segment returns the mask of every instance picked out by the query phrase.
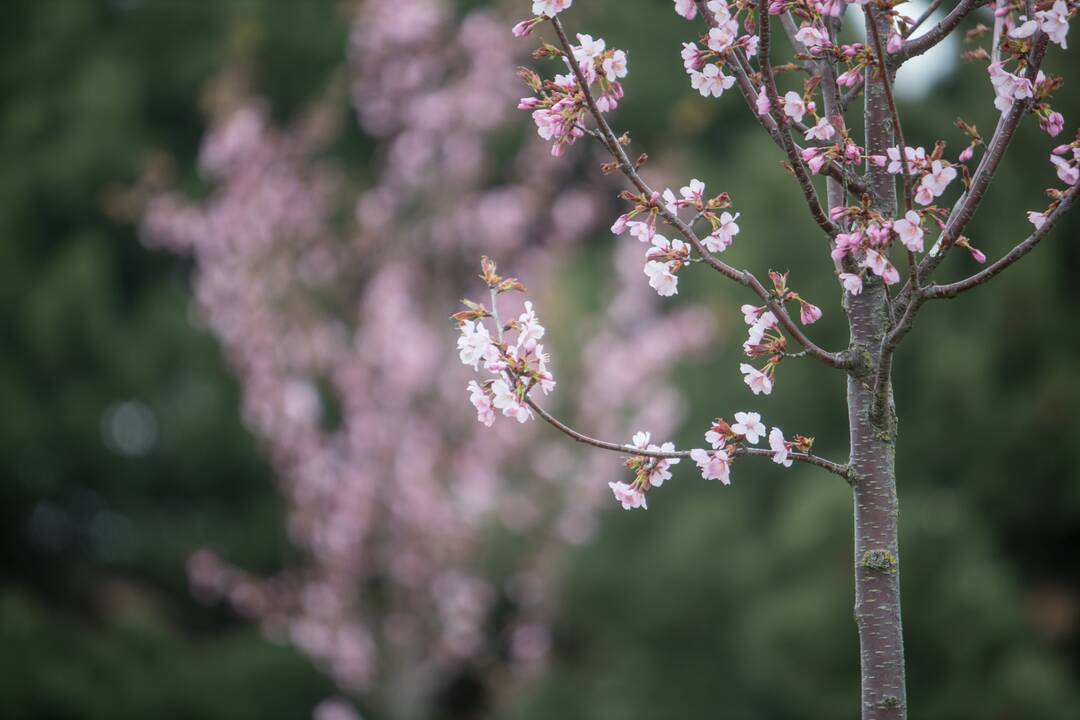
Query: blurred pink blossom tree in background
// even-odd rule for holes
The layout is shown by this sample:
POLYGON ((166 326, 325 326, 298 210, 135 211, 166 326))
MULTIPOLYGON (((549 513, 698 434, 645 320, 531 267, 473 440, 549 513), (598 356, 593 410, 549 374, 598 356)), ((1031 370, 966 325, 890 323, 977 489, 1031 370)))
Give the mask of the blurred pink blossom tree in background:
MULTIPOLYGON (((497 427, 497 442, 474 418, 460 391, 467 376, 450 345, 446 312, 471 286, 473 258, 482 251, 510 264, 548 308, 559 304, 561 275, 609 213, 613 184, 550 158, 547 146, 534 136, 507 155, 525 135, 514 112, 520 84, 513 71, 522 49, 503 21, 484 9, 459 17, 444 0, 368 0, 356 5, 344 68, 319 101, 289 127, 275 127, 266 103, 249 91, 242 61, 223 70, 210 95, 211 126, 203 142, 199 169, 211 192, 197 201, 155 179, 147 179, 142 234, 147 245, 193 256, 197 315, 218 338, 243 391, 243 416, 273 461, 288 509, 288 532, 304 558, 271 578, 258 577, 204 549, 190 559, 193 590, 209 601, 222 597, 259 624, 270 638, 294 644, 349 692, 394 717, 427 717, 434 695, 467 680, 505 691, 542 663, 551 643, 547 621, 562 553, 588 539, 618 469, 602 458, 565 449, 541 428, 497 427), (340 122, 344 91, 375 151, 358 182, 332 156, 333 142, 356 129, 340 122)), ((607 434, 622 435, 641 425, 667 435, 683 418, 683 400, 664 379, 675 365, 711 340, 711 318, 692 304, 662 315, 656 295, 640 282, 636 247, 623 246, 616 252, 605 305, 596 315, 573 309, 592 330, 584 342, 581 363, 555 397, 564 414, 607 434)), ((352 716, 349 703, 330 699, 316 713, 326 719, 352 716)))

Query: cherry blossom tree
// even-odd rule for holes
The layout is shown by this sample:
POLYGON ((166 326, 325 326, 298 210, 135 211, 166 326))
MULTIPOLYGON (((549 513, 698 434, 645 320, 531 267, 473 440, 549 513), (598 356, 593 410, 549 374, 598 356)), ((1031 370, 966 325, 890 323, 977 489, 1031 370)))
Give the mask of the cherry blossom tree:
MULTIPOLYGON (((642 170, 648 155, 632 156, 630 136, 615 131, 607 118, 623 97, 630 54, 595 36, 567 30, 573 0, 535 0, 531 16, 512 27, 518 38, 544 36, 533 57, 555 66, 550 78, 524 67, 519 73, 533 94, 519 101, 556 157, 580 142, 595 141, 609 156, 603 171, 623 173, 630 186, 619 195, 627 205, 610 230, 646 245, 641 262, 648 285, 664 298, 677 294, 680 274, 698 266, 746 289, 751 302, 740 307, 749 332, 739 370, 752 395, 773 393, 783 361, 802 358, 846 375, 851 454, 843 463, 816 456, 811 437, 787 433, 749 409, 712 422, 701 447, 681 451, 641 430, 627 443, 598 439, 556 419, 540 402, 555 386, 541 324, 531 303, 519 314, 506 314, 504 297, 525 288, 484 257, 480 277, 489 294, 457 313, 459 360, 482 374, 466 388, 481 424, 492 426, 501 415, 523 424, 538 417, 580 443, 621 454, 632 478, 607 484, 624 509, 647 509, 649 493, 672 477, 673 466, 688 458, 706 479, 731 485, 735 465, 743 458, 762 457, 789 468, 795 461, 813 465, 848 482, 853 490, 855 609, 860 645, 863 718, 906 718, 907 704, 899 586, 898 508, 895 451, 898 425, 891 379, 895 353, 925 307, 980 288, 1036 247, 1075 202, 1080 178, 1080 134, 1047 153, 1062 187, 1047 188, 1048 207, 1027 212, 1033 231, 992 263, 964 232, 987 193, 1022 122, 1029 117, 1051 138, 1063 132, 1065 119, 1050 104, 1062 80, 1039 69, 1052 46, 1064 48, 1077 3, 1066 0, 992 3, 993 29, 980 23, 965 31, 967 60, 987 63, 987 98, 1001 114, 989 138, 961 119, 955 125, 966 144, 955 156, 939 138, 929 151, 905 138, 892 87, 898 68, 964 28, 986 1, 961 0, 936 25, 926 26, 939 0, 917 19, 906 16, 891 0, 858 0, 863 26, 858 43, 842 41, 845 0, 771 0, 767 6, 747 0, 674 0, 674 12, 698 25, 680 53, 692 88, 708 99, 736 93, 782 153, 784 167, 798 184, 830 258, 850 332, 849 347, 832 352, 814 343, 807 330, 824 312, 794 289, 799 278, 771 269, 766 282, 720 258, 740 234, 731 194, 710 192, 695 178, 675 192, 650 185, 642 170), (976 269, 958 280, 941 280, 937 270, 954 249, 965 250, 976 269), (847 119, 861 101, 865 137, 854 138, 847 119), (774 31, 788 38, 783 51, 774 31), (824 203, 816 177, 824 177, 824 203), (789 62, 774 64, 787 51, 789 62)), ((783 265, 783 247, 776 247, 776 264, 783 265)))

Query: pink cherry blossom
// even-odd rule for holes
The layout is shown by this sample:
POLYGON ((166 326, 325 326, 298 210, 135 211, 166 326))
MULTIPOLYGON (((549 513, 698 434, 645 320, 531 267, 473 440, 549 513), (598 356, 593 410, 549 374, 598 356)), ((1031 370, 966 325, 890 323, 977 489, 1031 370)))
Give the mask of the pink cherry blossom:
POLYGON ((797 41, 802 43, 812 53, 823 47, 827 47, 831 45, 827 33, 822 29, 814 25, 806 24, 799 28, 794 37, 797 41))
POLYGON ((866 251, 866 256, 863 264, 875 274, 882 278, 886 284, 894 284, 899 281, 899 275, 897 270, 888 260, 884 255, 877 250, 871 248, 866 251))
POLYGON ((470 401, 477 410, 477 420, 489 428, 493 425, 495 418, 494 406, 491 398, 475 380, 469 382, 467 388, 470 394, 470 401))
POLYGON ((783 110, 786 116, 797 122, 801 122, 807 110, 807 106, 801 95, 793 91, 788 91, 783 98, 783 110))
POLYGON ((735 41, 738 35, 738 23, 734 19, 730 19, 710 29, 708 36, 707 46, 712 50, 718 53, 723 53, 731 48, 735 41))
POLYGON ((476 369, 479 362, 484 356, 485 351, 491 345, 492 339, 486 327, 479 321, 466 320, 460 327, 461 335, 458 339, 457 345, 461 362, 465 365, 469 365, 476 369))
POLYGON ((1063 49, 1067 49, 1066 36, 1068 31, 1069 13, 1069 8, 1064 0, 1057 0, 1049 11, 1039 11, 1035 13, 1041 28, 1047 35, 1051 41, 1057 44, 1063 49))
POLYGON ((922 204, 930 204, 934 198, 939 197, 946 189, 949 184, 957 175, 956 169, 952 166, 943 164, 940 160, 933 160, 931 167, 931 171, 923 175, 919 188, 916 194, 916 200, 922 204))
POLYGON ((835 134, 835 129, 826 117, 821 117, 815 125, 808 129, 805 135, 805 140, 810 140, 829 141, 835 134))
POLYGON ((532 418, 532 410, 520 400, 514 390, 505 379, 500 377, 493 382, 491 388, 493 395, 493 406, 501 411, 504 416, 513 418, 522 424, 532 418))
POLYGON ((904 157, 902 160, 899 147, 891 147, 886 150, 888 162, 887 172, 894 174, 898 174, 904 172, 904 167, 906 163, 908 173, 913 171, 918 166, 922 164, 925 159, 925 149, 921 147, 916 148, 910 147, 904 147, 904 157))
MULTIPOLYGON (((650 486, 660 487, 664 481, 671 478, 670 467, 679 463, 680 458, 662 458, 650 460, 651 465, 645 470, 650 486)), ((675 448, 673 442, 666 442, 661 445, 650 443, 650 433, 646 431, 639 431, 632 437, 633 447, 643 450, 667 452, 674 452, 675 448)))
POLYGON ((1067 160, 1051 153, 1050 160, 1056 167, 1056 173, 1061 182, 1071 186, 1077 183, 1080 178, 1080 168, 1072 164, 1067 160))
POLYGON ((603 60, 602 67, 608 82, 614 83, 619 78, 625 77, 628 73, 628 69, 626 53, 622 50, 615 50, 612 54, 603 60))
POLYGON ((1028 211, 1027 216, 1030 223, 1034 226, 1036 230, 1040 229, 1046 221, 1046 214, 1042 212, 1028 211))
POLYGON ((532 7, 532 11, 534 15, 542 15, 548 17, 553 17, 557 14, 569 8, 574 0, 533 0, 532 7))
POLYGON ((621 503, 623 509, 628 510, 639 508, 647 509, 647 504, 645 493, 631 485, 623 482, 609 482, 608 485, 611 490, 617 502, 621 503))
POLYGON ((756 323, 764 310, 764 307, 755 306, 751 304, 745 304, 740 307, 740 311, 743 313, 744 321, 747 325, 752 325, 756 323))
POLYGON ((896 220, 893 224, 893 229, 899 237, 902 244, 909 250, 913 252, 922 252, 924 248, 924 233, 921 227, 921 219, 917 212, 908 210, 903 218, 896 220))
POLYGON ((696 447, 696 449, 691 450, 690 457, 698 466, 705 480, 719 480, 725 485, 730 485, 730 468, 729 457, 726 451, 722 449, 716 450, 710 452, 696 447))
POLYGON ((678 277, 671 270, 669 264, 656 261, 648 261, 644 267, 644 273, 649 277, 649 284, 659 295, 667 297, 677 294, 678 277))
POLYGON ((863 281, 861 275, 843 272, 838 275, 845 290, 852 295, 857 295, 861 294, 863 287, 863 281))
POLYGON ((707 52, 701 50, 695 43, 687 42, 683 44, 681 55, 683 61, 684 67, 688 73, 692 71, 700 71, 704 64, 704 56, 707 52))
POLYGON ((779 427, 773 427, 769 435, 769 439, 770 447, 773 452, 772 461, 785 467, 791 467, 794 459, 790 457, 789 445, 785 441, 783 433, 779 427))
POLYGON ((719 66, 714 64, 709 64, 704 66, 701 72, 690 71, 692 89, 696 89, 704 97, 712 96, 719 98, 725 90, 730 89, 735 83, 735 77, 724 75, 719 66))
POLYGON ((1034 20, 1027 20, 1023 17, 1021 17, 1022 23, 1008 32, 1009 37, 1020 39, 1028 38, 1033 35, 1038 28, 1038 23, 1034 20))
POLYGON ((773 382, 770 376, 766 373, 761 371, 746 363, 742 363, 739 367, 741 372, 744 376, 744 381, 755 395, 760 394, 770 394, 773 386, 773 382))
POLYGON ((988 70, 995 93, 995 105, 1002 113, 1010 108, 1015 100, 1021 100, 1033 97, 1033 89, 1030 81, 1017 75, 1005 71, 1000 62, 990 63, 988 70))
POLYGON ((732 431, 745 437, 747 441, 752 444, 756 444, 761 437, 765 436, 767 430, 765 425, 761 421, 760 414, 755 412, 736 412, 734 416, 737 422, 731 426, 732 431))
POLYGON ((734 215, 726 211, 721 213, 719 220, 719 226, 709 235, 702 239, 702 243, 707 249, 713 252, 722 252, 728 248, 732 244, 734 236, 740 232, 740 227, 734 222, 739 216, 739 212, 734 215))
POLYGON ((688 20, 693 20, 696 16, 697 12, 697 8, 694 0, 676 0, 674 1, 676 13, 688 20))
POLYGON ((593 60, 601 55, 606 48, 606 42, 601 38, 593 39, 591 35, 578 33, 577 38, 580 44, 579 46, 573 48, 574 58, 580 63, 593 60))

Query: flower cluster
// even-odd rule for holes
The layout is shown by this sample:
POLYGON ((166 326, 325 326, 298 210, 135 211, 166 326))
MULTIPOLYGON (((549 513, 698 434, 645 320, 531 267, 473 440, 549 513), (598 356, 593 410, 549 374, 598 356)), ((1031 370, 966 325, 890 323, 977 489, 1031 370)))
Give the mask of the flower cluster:
POLYGON ((650 196, 625 191, 619 197, 634 203, 634 207, 617 218, 611 229, 614 234, 620 235, 628 231, 630 235, 651 245, 646 252, 644 272, 649 279, 649 283, 662 297, 677 294, 678 271, 690 262, 691 246, 679 239, 670 240, 656 231, 657 218, 667 212, 669 217, 677 216, 681 209, 689 209, 695 212, 692 224, 702 221, 709 222, 710 233, 701 240, 702 246, 710 252, 723 252, 729 247, 740 230, 736 220, 740 214, 727 212, 731 207, 730 196, 725 192, 706 200, 704 183, 696 178, 681 188, 678 196, 668 187, 662 194, 654 191, 650 196))
POLYGON ((1042 31, 1048 39, 1065 49, 1067 45, 1068 20, 1072 12, 1066 0, 1056 0, 1048 9, 1036 11, 1031 19, 1016 5, 1003 5, 994 13, 1007 31, 1001 37, 999 48, 1004 59, 997 59, 989 65, 988 71, 995 96, 994 105, 1002 112, 1009 110, 1015 102, 1034 98, 1033 111, 1039 119, 1041 128, 1053 137, 1059 134, 1064 127, 1064 119, 1060 113, 1053 111, 1048 101, 1053 92, 1062 85, 1060 78, 1046 76, 1041 70, 1037 72, 1034 83, 1027 77, 1022 76, 1028 65, 1028 56, 1033 46, 1035 33, 1042 31), (1014 62, 1017 72, 1011 72, 1005 67, 1014 62))
MULTIPOLYGON (((1080 130, 1075 139, 1070 143, 1060 145, 1054 148, 1049 158, 1055 169, 1058 179, 1067 186, 1076 186, 1080 180, 1080 130)), ((1027 217, 1037 230, 1042 227, 1050 213, 1056 210, 1064 196, 1064 191, 1052 188, 1047 190, 1047 195, 1052 199, 1050 204, 1043 212, 1029 211, 1027 217)))
POLYGON ((824 146, 810 146, 802 149, 799 154, 813 174, 819 174, 832 162, 854 166, 860 164, 864 157, 864 149, 853 140, 843 122, 842 117, 836 116, 832 118, 819 117, 815 113, 816 123, 805 132, 805 139, 809 141, 815 140, 825 142, 836 140, 833 144, 824 146))
MULTIPOLYGON (((681 55, 685 69, 691 79, 691 86, 704 97, 719 97, 736 83, 733 76, 724 74, 723 70, 732 59, 732 53, 740 48, 749 56, 756 55, 759 38, 752 34, 739 36, 739 16, 749 7, 741 3, 736 3, 734 16, 728 3, 723 0, 710 0, 706 7, 716 21, 706 34, 698 39, 706 48, 699 47, 697 43, 684 43, 681 55)), ((675 0, 676 13, 689 20, 696 17, 697 9, 694 2, 675 0)))
MULTIPOLYGON (((769 455, 774 462, 785 467, 792 466, 795 452, 808 454, 813 446, 813 438, 796 435, 792 441, 786 440, 781 429, 775 426, 769 432, 759 413, 746 411, 734 413, 734 424, 717 417, 704 436, 709 448, 696 448, 680 455, 687 456, 697 465, 703 479, 718 480, 725 485, 731 484, 731 468, 737 455, 767 436, 770 447, 769 455)), ((635 474, 631 482, 608 482, 616 501, 625 509, 647 509, 647 493, 651 488, 660 486, 671 477, 670 468, 681 461, 671 441, 658 445, 650 443, 650 433, 642 431, 634 435, 632 444, 625 446, 628 450, 644 451, 649 454, 630 455, 623 464, 635 474)))
MULTIPOLYGON (((634 479, 631 483, 619 482, 609 482, 609 487, 612 491, 616 500, 621 503, 624 509, 647 508, 646 492, 652 487, 658 487, 671 477, 670 467, 680 462, 679 457, 660 458, 643 455, 636 455, 624 459, 624 465, 634 472, 634 479)), ((666 442, 661 445, 650 443, 650 432, 640 431, 633 436, 629 449, 645 450, 651 452, 675 453, 674 443, 666 442)))
MULTIPOLYGON (((579 45, 571 47, 573 58, 566 58, 562 51, 547 44, 537 51, 537 57, 561 57, 571 72, 556 75, 553 79, 544 81, 537 73, 525 68, 519 69, 519 75, 536 95, 521 99, 517 108, 530 111, 540 137, 552 143, 552 155, 560 157, 566 148, 586 133, 585 126, 588 109, 584 93, 570 63, 574 63, 587 84, 599 110, 603 112, 614 110, 625 93, 619 80, 628 74, 626 51, 607 49, 605 40, 585 34, 577 34, 579 45)), ((532 27, 545 19, 541 16, 515 26, 515 34, 528 34, 532 27)))
MULTIPOLYGON (((744 376, 744 381, 754 394, 771 394, 776 368, 785 356, 787 341, 781 330, 779 319, 769 307, 746 304, 740 307, 745 322, 748 326, 748 337, 743 346, 744 353, 750 358, 769 357, 766 365, 760 370, 747 363, 740 364, 740 371, 744 376)), ((798 302, 800 322, 805 325, 813 324, 821 318, 823 313, 819 307, 809 302, 787 287, 788 275, 770 271, 769 275, 773 283, 773 296, 780 305, 790 302, 798 302)))
POLYGON ((930 205, 945 192, 949 185, 957 176, 958 172, 952 163, 943 159, 944 144, 939 143, 929 157, 923 147, 904 147, 902 153, 900 147, 891 147, 886 150, 886 156, 872 155, 868 158, 877 166, 885 166, 888 172, 894 174, 904 174, 919 178, 914 197, 915 201, 923 205, 930 205))
POLYGON ((1019 40, 1027 39, 1034 35, 1037 30, 1044 32, 1051 42, 1058 44, 1062 49, 1067 49, 1067 40, 1068 24, 1071 11, 1065 0, 1056 0, 1049 10, 1035 11, 1035 19, 1028 19, 1026 15, 1020 14, 1014 22, 1011 13, 1011 8, 1007 6, 1003 9, 1006 14, 1006 21, 1011 27, 1007 37, 1019 40))
POLYGON ((539 323, 530 301, 524 302, 524 313, 504 326, 500 324, 495 303, 498 295, 510 291, 524 292, 524 287, 514 278, 503 278, 496 274, 496 266, 489 258, 483 257, 481 277, 490 289, 492 306, 490 311, 481 304, 465 300, 466 310, 456 313, 452 318, 458 323, 461 334, 457 343, 460 361, 476 370, 480 364, 495 377, 482 382, 470 381, 467 387, 471 402, 476 409, 478 421, 489 427, 494 423, 497 410, 523 424, 534 416, 525 399, 533 387, 539 386, 546 395, 553 390, 556 383, 547 366, 549 359, 539 341, 545 335, 545 328, 539 323), (491 317, 496 325, 497 335, 493 338, 484 322, 491 317))

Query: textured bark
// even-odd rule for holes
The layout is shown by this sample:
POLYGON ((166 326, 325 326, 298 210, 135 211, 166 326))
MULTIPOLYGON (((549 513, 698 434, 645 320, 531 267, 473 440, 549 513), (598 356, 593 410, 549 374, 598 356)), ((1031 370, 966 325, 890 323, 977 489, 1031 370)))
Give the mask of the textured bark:
MULTIPOLYGON (((898 511, 895 468, 896 420, 892 409, 891 386, 887 411, 875 422, 871 416, 874 370, 878 364, 881 339, 889 327, 888 299, 884 285, 875 277, 858 297, 846 296, 852 348, 864 361, 861 369, 849 375, 847 393, 849 416, 852 467, 856 474, 854 484, 854 563, 856 593, 854 615, 858 627, 861 661, 861 715, 864 720, 902 719, 907 717, 904 658, 899 588, 899 552, 897 534, 898 511)), ((866 146, 869 154, 884 154, 886 148, 894 144, 892 120, 881 79, 872 68, 867 71, 865 98, 866 146)), ((887 217, 896 216, 896 178, 871 165, 866 178, 874 208, 887 217)), ((878 18, 880 36, 887 37, 888 25, 878 18)))

